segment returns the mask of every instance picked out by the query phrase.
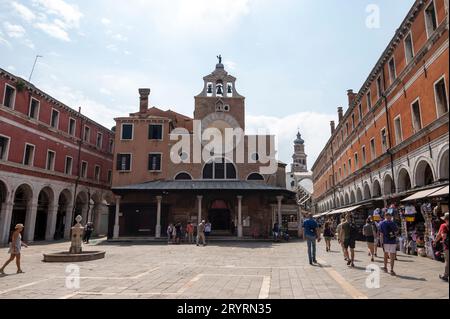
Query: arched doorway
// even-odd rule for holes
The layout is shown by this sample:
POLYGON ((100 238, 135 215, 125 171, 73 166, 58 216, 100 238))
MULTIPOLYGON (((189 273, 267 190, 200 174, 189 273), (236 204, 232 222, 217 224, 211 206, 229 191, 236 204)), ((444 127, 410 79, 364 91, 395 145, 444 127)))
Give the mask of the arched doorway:
POLYGON ((442 156, 440 160, 439 167, 439 179, 443 181, 445 180, 449 180, 449 150, 447 149, 442 156))
POLYGON ((381 196, 382 195, 381 191, 381 187, 379 181, 377 180, 376 179, 373 183, 373 195, 372 193, 373 198, 376 198, 381 196))
POLYGON ((223 232, 230 232, 231 228, 231 212, 229 206, 225 200, 217 199, 212 201, 210 207, 208 211, 208 220, 212 226, 212 234, 217 233, 216 231, 223 232))
POLYGON ((428 162, 424 160, 423 160, 416 166, 415 177, 416 187, 419 187, 429 185, 433 183, 434 181, 434 177, 432 169, 428 162))
POLYGON ((390 175, 386 175, 384 179, 384 195, 389 195, 395 192, 394 185, 393 181, 390 175))
POLYGON ((411 189, 411 181, 410 176, 408 172, 405 168, 402 168, 399 172, 397 180, 398 180, 398 186, 397 184, 398 190, 398 192, 402 192, 407 191, 411 189))
POLYGON ((69 204, 71 196, 70 192, 68 190, 64 190, 59 196, 58 203, 58 209, 57 214, 55 231, 54 238, 56 240, 64 238, 65 223, 66 221, 67 211, 69 204))
POLYGON ((26 184, 21 184, 16 190, 14 196, 14 203, 10 227, 10 236, 14 229, 16 224, 21 223, 25 225, 27 212, 31 209, 31 202, 33 194, 30 186, 26 184))
POLYGON ((355 203, 356 201, 356 199, 354 191, 352 190, 350 194, 350 203, 355 203))
POLYGON ((348 205, 350 203, 350 199, 348 193, 346 193, 345 196, 345 205, 348 205))
POLYGON ((364 185, 364 200, 372 199, 371 198, 371 194, 369 185, 366 182, 364 185))
POLYGON ((361 189, 358 186, 356 194, 356 202, 361 202, 363 200, 362 193, 361 189))
POLYGON ((35 241, 45 240, 46 231, 47 227, 47 223, 49 216, 49 208, 53 201, 53 192, 50 188, 46 187, 39 192, 38 199, 38 204, 37 208, 35 225, 34 238, 35 241))
POLYGON ((83 219, 81 223, 83 223, 87 222, 87 217, 88 207, 89 201, 87 193, 83 192, 81 192, 77 195, 75 203, 74 213, 72 217, 72 225, 76 224, 76 217, 79 215, 83 217, 83 219))

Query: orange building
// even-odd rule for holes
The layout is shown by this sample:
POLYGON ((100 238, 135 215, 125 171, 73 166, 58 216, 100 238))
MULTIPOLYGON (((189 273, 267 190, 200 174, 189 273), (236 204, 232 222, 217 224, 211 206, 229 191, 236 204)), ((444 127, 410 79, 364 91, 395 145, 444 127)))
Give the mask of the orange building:
POLYGON ((449 178, 449 164, 448 91, 449 75, 448 0, 428 0, 415 2, 359 91, 355 94, 352 90, 348 91, 348 108, 344 115, 342 108, 338 108, 339 122, 336 127, 334 121, 331 122, 331 136, 313 166, 314 194, 315 211, 319 213, 336 208, 366 203, 376 207, 383 207, 419 189, 447 183, 449 178))

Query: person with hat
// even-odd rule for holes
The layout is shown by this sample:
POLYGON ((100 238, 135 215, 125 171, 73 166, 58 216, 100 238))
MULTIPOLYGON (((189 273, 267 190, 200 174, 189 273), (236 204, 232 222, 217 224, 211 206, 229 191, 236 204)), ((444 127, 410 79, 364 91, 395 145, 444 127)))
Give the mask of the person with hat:
POLYGON ((394 264, 396 257, 397 247, 397 243, 396 239, 397 237, 398 227, 392 219, 392 213, 386 210, 385 216, 385 220, 380 223, 380 232, 383 237, 384 259, 384 266, 383 270, 388 273, 387 264, 387 260, 390 259, 390 271, 391 275, 395 276, 396 274, 394 271, 394 264))
POLYGON ((24 224, 17 224, 15 227, 15 231, 13 232, 12 239, 10 244, 10 248, 8 252, 11 256, 10 257, 5 263, 1 269, 0 267, 0 274, 4 274, 4 270, 7 265, 15 259, 16 259, 17 271, 18 274, 23 272, 21 268, 20 260, 21 254, 21 246, 28 247, 22 240, 21 232, 22 232, 24 228, 24 224))
POLYGON ((444 273, 443 275, 439 275, 439 278, 443 280, 448 282, 449 272, 449 241, 448 237, 449 227, 449 212, 446 212, 443 217, 440 218, 446 223, 443 223, 440 227, 439 231, 433 244, 434 245, 441 240, 443 241, 444 250, 445 266, 444 273))

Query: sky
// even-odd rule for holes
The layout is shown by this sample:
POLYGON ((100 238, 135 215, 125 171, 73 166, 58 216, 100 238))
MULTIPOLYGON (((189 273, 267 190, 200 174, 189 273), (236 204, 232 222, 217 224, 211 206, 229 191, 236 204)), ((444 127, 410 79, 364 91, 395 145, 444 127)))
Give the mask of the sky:
POLYGON ((246 129, 248 133, 266 131, 277 135, 278 159, 288 164, 292 162, 293 142, 299 129, 304 139, 310 168, 330 136, 329 122, 337 119, 337 106, 348 107, 347 89, 358 91, 414 2, 410 0, 231 0, 224 1, 212 0, 21 0, 0 0, 0 67, 25 79, 29 78, 36 55, 40 55, 31 82, 48 94, 75 109, 81 106, 83 114, 109 128, 114 126, 114 118, 137 111, 139 107, 138 87, 151 87, 150 104, 163 109, 169 109, 193 117, 194 98, 203 88, 203 77, 214 70, 218 54, 222 55, 226 70, 237 79, 236 90, 246 98, 246 129))

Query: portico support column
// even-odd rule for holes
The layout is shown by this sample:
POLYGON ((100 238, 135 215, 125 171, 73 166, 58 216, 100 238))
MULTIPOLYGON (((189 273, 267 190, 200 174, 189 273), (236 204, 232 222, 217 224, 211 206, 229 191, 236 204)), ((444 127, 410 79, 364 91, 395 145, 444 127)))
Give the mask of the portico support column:
POLYGON ((31 203, 27 208, 25 227, 25 241, 31 242, 34 240, 34 236, 36 219, 38 204, 37 200, 38 200, 37 196, 35 199, 33 196, 33 199, 31 203))
POLYGON ((203 196, 202 195, 198 195, 197 197, 198 207, 198 225, 202 220, 202 200, 203 196))
POLYGON ((73 218, 73 205, 71 204, 69 204, 66 209, 64 225, 64 239, 70 239, 70 235, 72 224, 73 218))
POLYGON ((113 232, 113 237, 114 239, 118 239, 119 237, 119 222, 120 204, 121 198, 120 196, 116 196, 115 199, 116 199, 115 216, 115 222, 113 232))
POLYGON ((281 206, 283 198, 283 196, 278 196, 276 197, 278 202, 277 208, 278 220, 278 224, 280 228, 282 223, 281 212, 281 206))
POLYGON ((10 226, 11 222, 12 214, 14 203, 12 202, 7 202, 2 204, 0 212, 0 244, 7 244, 9 237, 10 226))
POLYGON ((48 216, 46 229, 45 240, 53 240, 55 232, 57 215, 58 209, 58 204, 54 205, 56 204, 49 206, 48 213, 47 211, 48 216))
POLYGON ((161 208, 162 196, 156 196, 157 202, 157 218, 156 223, 155 236, 156 238, 160 238, 161 236, 161 208))
POLYGON ((242 238, 243 236, 242 216, 242 200, 243 196, 237 196, 238 202, 238 228, 237 230, 238 234, 238 238, 242 238))

